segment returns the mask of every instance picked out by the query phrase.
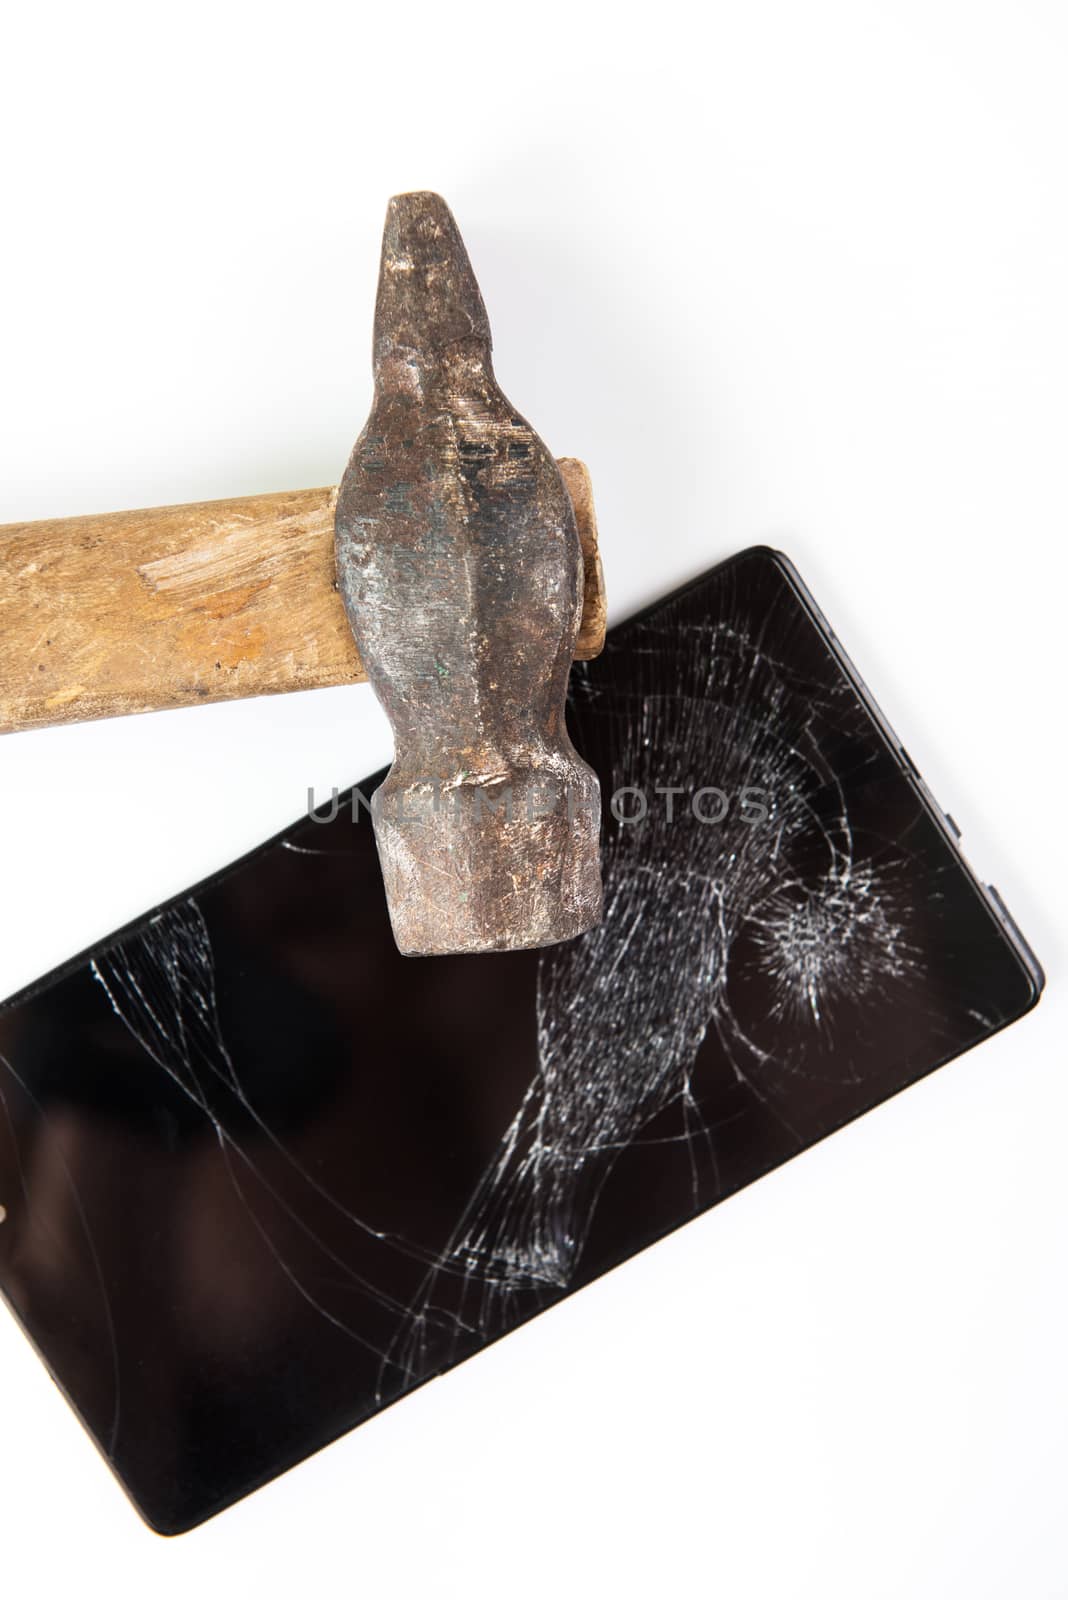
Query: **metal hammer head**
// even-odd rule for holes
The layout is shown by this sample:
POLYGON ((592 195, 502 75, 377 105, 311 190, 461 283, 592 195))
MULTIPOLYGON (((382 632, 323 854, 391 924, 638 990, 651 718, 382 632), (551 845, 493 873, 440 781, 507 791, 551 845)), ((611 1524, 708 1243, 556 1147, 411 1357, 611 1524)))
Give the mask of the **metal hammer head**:
POLYGON ((556 464, 539 437, 509 403, 494 380, 486 310, 455 220, 440 195, 414 192, 390 200, 384 233, 374 336, 375 398, 340 487, 335 518, 339 585, 367 674, 393 725, 396 758, 371 807, 396 944, 406 954, 490 951, 547 945, 579 935, 600 921, 599 786, 570 743, 565 724, 566 685, 582 609, 582 558, 572 505, 556 464))

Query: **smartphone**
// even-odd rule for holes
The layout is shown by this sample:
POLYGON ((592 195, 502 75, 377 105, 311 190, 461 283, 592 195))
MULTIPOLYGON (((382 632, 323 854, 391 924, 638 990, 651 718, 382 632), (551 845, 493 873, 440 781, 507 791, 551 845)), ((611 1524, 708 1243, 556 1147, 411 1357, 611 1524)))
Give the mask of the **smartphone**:
POLYGON ((960 852, 956 827, 933 800, 791 564, 773 549, 748 549, 613 630, 601 659, 573 668, 569 713, 573 739, 602 782, 604 922, 582 938, 539 951, 415 959, 399 956, 391 936, 366 802, 381 774, 305 816, 254 852, 5 1003, 0 1017, 0 1291, 138 1509, 163 1534, 193 1527, 351 1428, 1023 1015, 1041 994, 1042 970, 995 892, 977 879, 960 852))

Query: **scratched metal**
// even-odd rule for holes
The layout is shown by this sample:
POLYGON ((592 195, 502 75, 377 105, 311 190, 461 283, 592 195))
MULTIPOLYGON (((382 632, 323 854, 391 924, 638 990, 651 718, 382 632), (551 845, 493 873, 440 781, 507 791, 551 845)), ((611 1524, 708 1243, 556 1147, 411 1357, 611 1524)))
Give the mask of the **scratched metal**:
MULTIPOLYGON (((611 634, 603 658, 574 670, 572 715, 605 790, 605 918, 583 938, 539 951, 406 962, 393 945, 366 810, 321 794, 323 820, 304 819, 257 853, 143 920, 0 1014, 0 1287, 140 1510, 163 1532, 188 1528, 1011 1021, 1033 1003, 1039 982, 775 561, 749 552, 611 634)), ((673 1344, 670 1359, 700 1362, 702 1342, 687 1334, 673 1344)), ((966 1116, 967 1073, 956 1082, 966 1116)))
POLYGON ((502 394, 493 374, 489 325, 480 292, 452 213, 436 194, 414 192, 389 201, 375 317, 373 407, 341 483, 335 516, 339 586, 370 682, 389 716, 395 736, 395 763, 374 800, 374 825, 396 942, 407 955, 508 950, 570 940, 596 924, 601 914, 598 781, 570 744, 565 718, 566 686, 582 612, 582 557, 572 507, 558 467, 539 437, 502 394))

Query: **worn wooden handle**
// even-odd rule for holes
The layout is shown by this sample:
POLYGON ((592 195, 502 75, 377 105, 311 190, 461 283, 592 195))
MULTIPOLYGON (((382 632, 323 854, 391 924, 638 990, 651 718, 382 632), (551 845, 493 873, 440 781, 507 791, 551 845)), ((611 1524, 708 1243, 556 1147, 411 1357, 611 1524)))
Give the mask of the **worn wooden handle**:
MULTIPOLYGON (((0 732, 355 682, 366 678, 336 587, 333 536, 336 489, 328 488, 0 527, 0 732)), ((606 609, 590 480, 585 464, 566 457, 558 462, 575 508, 585 566, 584 613, 575 659, 593 659, 603 647, 606 609)))

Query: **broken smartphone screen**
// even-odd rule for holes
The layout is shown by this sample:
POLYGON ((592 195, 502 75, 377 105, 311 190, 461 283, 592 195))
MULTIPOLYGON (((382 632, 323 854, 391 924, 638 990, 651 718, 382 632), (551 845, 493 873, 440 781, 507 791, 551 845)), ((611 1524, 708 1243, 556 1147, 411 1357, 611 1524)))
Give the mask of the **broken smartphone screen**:
POLYGON ((1042 975, 997 898, 971 875, 953 835, 784 558, 762 548, 745 552, 613 631, 603 657, 572 672, 570 728, 603 787, 604 923, 586 936, 548 950, 406 960, 390 933, 363 785, 6 1005, 0 1019, 0 1284, 10 1306, 142 1514, 161 1533, 186 1530, 1021 1015, 1038 999, 1042 975))

